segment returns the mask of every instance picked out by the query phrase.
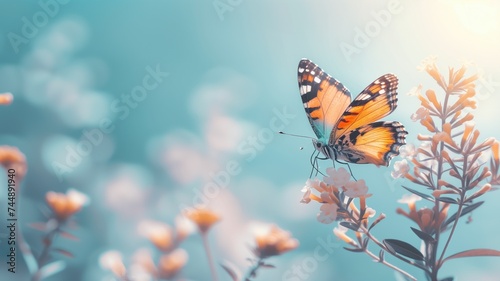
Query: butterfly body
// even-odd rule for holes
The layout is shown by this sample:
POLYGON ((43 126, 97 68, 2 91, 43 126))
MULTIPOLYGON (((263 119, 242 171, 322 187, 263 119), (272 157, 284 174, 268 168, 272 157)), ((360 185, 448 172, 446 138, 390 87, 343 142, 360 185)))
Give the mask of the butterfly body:
POLYGON ((396 76, 392 74, 387 74, 380 77, 367 87, 351 103, 351 95, 348 89, 341 83, 326 73, 318 66, 308 59, 304 59, 299 62, 298 73, 299 89, 306 113, 312 127, 318 139, 313 140, 314 147, 326 157, 337 161, 341 160, 350 163, 383 165, 388 166, 392 157, 399 154, 399 147, 405 144, 406 131, 403 125, 396 121, 378 121, 392 112, 397 107, 397 87, 398 81, 396 76))

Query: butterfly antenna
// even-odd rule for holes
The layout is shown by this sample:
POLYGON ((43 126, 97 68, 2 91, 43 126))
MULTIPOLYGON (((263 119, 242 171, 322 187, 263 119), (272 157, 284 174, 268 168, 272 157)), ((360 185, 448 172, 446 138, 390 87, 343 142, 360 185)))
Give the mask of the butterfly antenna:
POLYGON ((278 134, 286 135, 295 137, 306 138, 314 140, 314 138, 306 136, 293 134, 286 133, 282 131, 279 131, 278 134))

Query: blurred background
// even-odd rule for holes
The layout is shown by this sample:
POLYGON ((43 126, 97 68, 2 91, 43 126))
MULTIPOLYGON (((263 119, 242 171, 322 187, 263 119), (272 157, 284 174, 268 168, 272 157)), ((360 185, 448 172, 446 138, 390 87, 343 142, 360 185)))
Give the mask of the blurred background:
MULTIPOLYGON (((407 142, 417 145, 416 136, 424 131, 409 116, 419 108, 418 98, 409 94, 419 86, 437 88, 433 80, 416 67, 426 58, 435 56, 441 72, 446 73, 448 67, 468 66, 468 75, 480 73, 475 121, 482 134, 480 139, 500 136, 497 123, 500 85, 499 53, 500 41, 500 4, 495 1, 399 1, 395 0, 359 1, 255 1, 241 0, 199 1, 0 1, 0 92, 12 92, 14 104, 0 108, 0 144, 16 146, 27 156, 28 172, 18 194, 19 203, 18 218, 25 238, 35 253, 41 249, 42 233, 27 227, 30 223, 44 221, 45 195, 48 191, 65 192, 71 187, 87 195, 91 201, 75 218, 79 226, 71 231, 80 241, 56 239, 56 245, 73 253, 73 259, 54 255, 55 259, 67 260, 67 269, 45 280, 113 280, 109 272, 100 268, 98 260, 101 253, 112 249, 120 251, 126 264, 138 249, 152 247, 140 233, 139 224, 148 219, 172 224, 182 208, 199 203, 202 186, 217 179, 230 162, 240 168, 206 203, 223 217, 209 235, 216 263, 228 260, 245 272, 253 242, 252 229, 263 223, 273 223, 290 232, 301 242, 298 249, 269 260, 276 268, 261 271, 257 280, 397 280, 392 270, 372 262, 366 255, 343 251, 341 242, 325 261, 307 267, 303 278, 287 279, 285 274, 312 256, 321 239, 327 241, 335 224, 325 225, 317 221, 318 204, 300 204, 301 190, 311 171, 309 157, 313 150, 310 140, 275 134, 277 130, 314 137, 299 97, 296 74, 298 61, 304 57, 311 59, 349 88, 354 96, 380 75, 391 72, 399 77, 399 107, 386 119, 402 121, 409 132, 407 142)), ((354 174, 365 179, 372 195, 369 206, 389 217, 374 231, 379 238, 407 238, 418 246, 418 238, 411 234, 409 221, 395 213, 405 180, 392 180, 390 173, 396 158, 389 167, 378 168, 372 165, 351 165, 354 174)), ((475 212, 473 224, 461 224, 449 251, 454 252, 471 248, 500 248, 497 205, 500 195, 493 192, 482 208, 475 212)), ((442 273, 458 276, 457 280, 499 280, 500 262, 494 258, 458 259, 448 264, 442 273)), ((189 253, 189 260, 182 272, 183 280, 208 280, 209 272, 199 235, 193 234, 181 245, 189 253)), ((26 266, 18 251, 17 274, 8 273, 2 258, 0 280, 28 280, 26 266)), ((6 207, 5 192, 1 192, 0 203, 6 207)), ((2 173, 0 184, 6 191, 6 179, 2 173)), ((219 266, 221 281, 229 279, 219 266)), ((2 242, 0 253, 5 257, 6 245, 2 242)), ((410 269, 420 280, 424 275, 410 269)), ((325 160, 320 169, 332 165, 325 160)))

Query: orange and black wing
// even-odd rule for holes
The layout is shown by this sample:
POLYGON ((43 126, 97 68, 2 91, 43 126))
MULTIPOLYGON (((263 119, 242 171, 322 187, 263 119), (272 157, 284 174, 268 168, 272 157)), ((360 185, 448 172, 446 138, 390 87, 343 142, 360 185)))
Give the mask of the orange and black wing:
POLYGON ((397 92, 398 80, 396 76, 392 74, 387 74, 380 77, 363 90, 349 106, 342 115, 330 135, 329 144, 332 145, 342 136, 356 129, 379 120, 388 115, 397 107, 397 92))
POLYGON ((378 166, 383 165, 388 166, 392 158, 399 154, 399 148, 405 144, 405 139, 407 132, 402 124, 396 121, 388 122, 381 121, 362 126, 342 135, 337 141, 334 147, 336 149, 338 159, 357 164, 374 164, 378 166))
POLYGON ((308 118, 313 129, 319 140, 327 143, 333 128, 338 122, 340 118, 351 102, 351 96, 349 90, 341 83, 323 71, 319 66, 307 59, 302 59, 298 66, 298 83, 302 101, 308 118))

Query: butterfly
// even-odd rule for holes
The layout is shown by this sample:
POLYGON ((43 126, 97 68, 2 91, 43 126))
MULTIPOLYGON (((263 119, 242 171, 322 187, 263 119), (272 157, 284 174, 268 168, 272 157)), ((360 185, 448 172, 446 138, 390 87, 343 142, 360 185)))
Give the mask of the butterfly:
POLYGON ((349 163, 383 165, 388 166, 393 157, 399 155, 399 148, 405 144, 405 138, 408 133, 400 122, 394 121, 377 121, 393 112, 397 105, 397 94, 398 78, 393 74, 384 74, 369 85, 352 101, 350 92, 343 84, 323 71, 319 66, 307 59, 302 59, 298 66, 298 83, 302 101, 309 121, 317 137, 313 142, 314 148, 326 157, 335 161, 342 160, 349 163))

